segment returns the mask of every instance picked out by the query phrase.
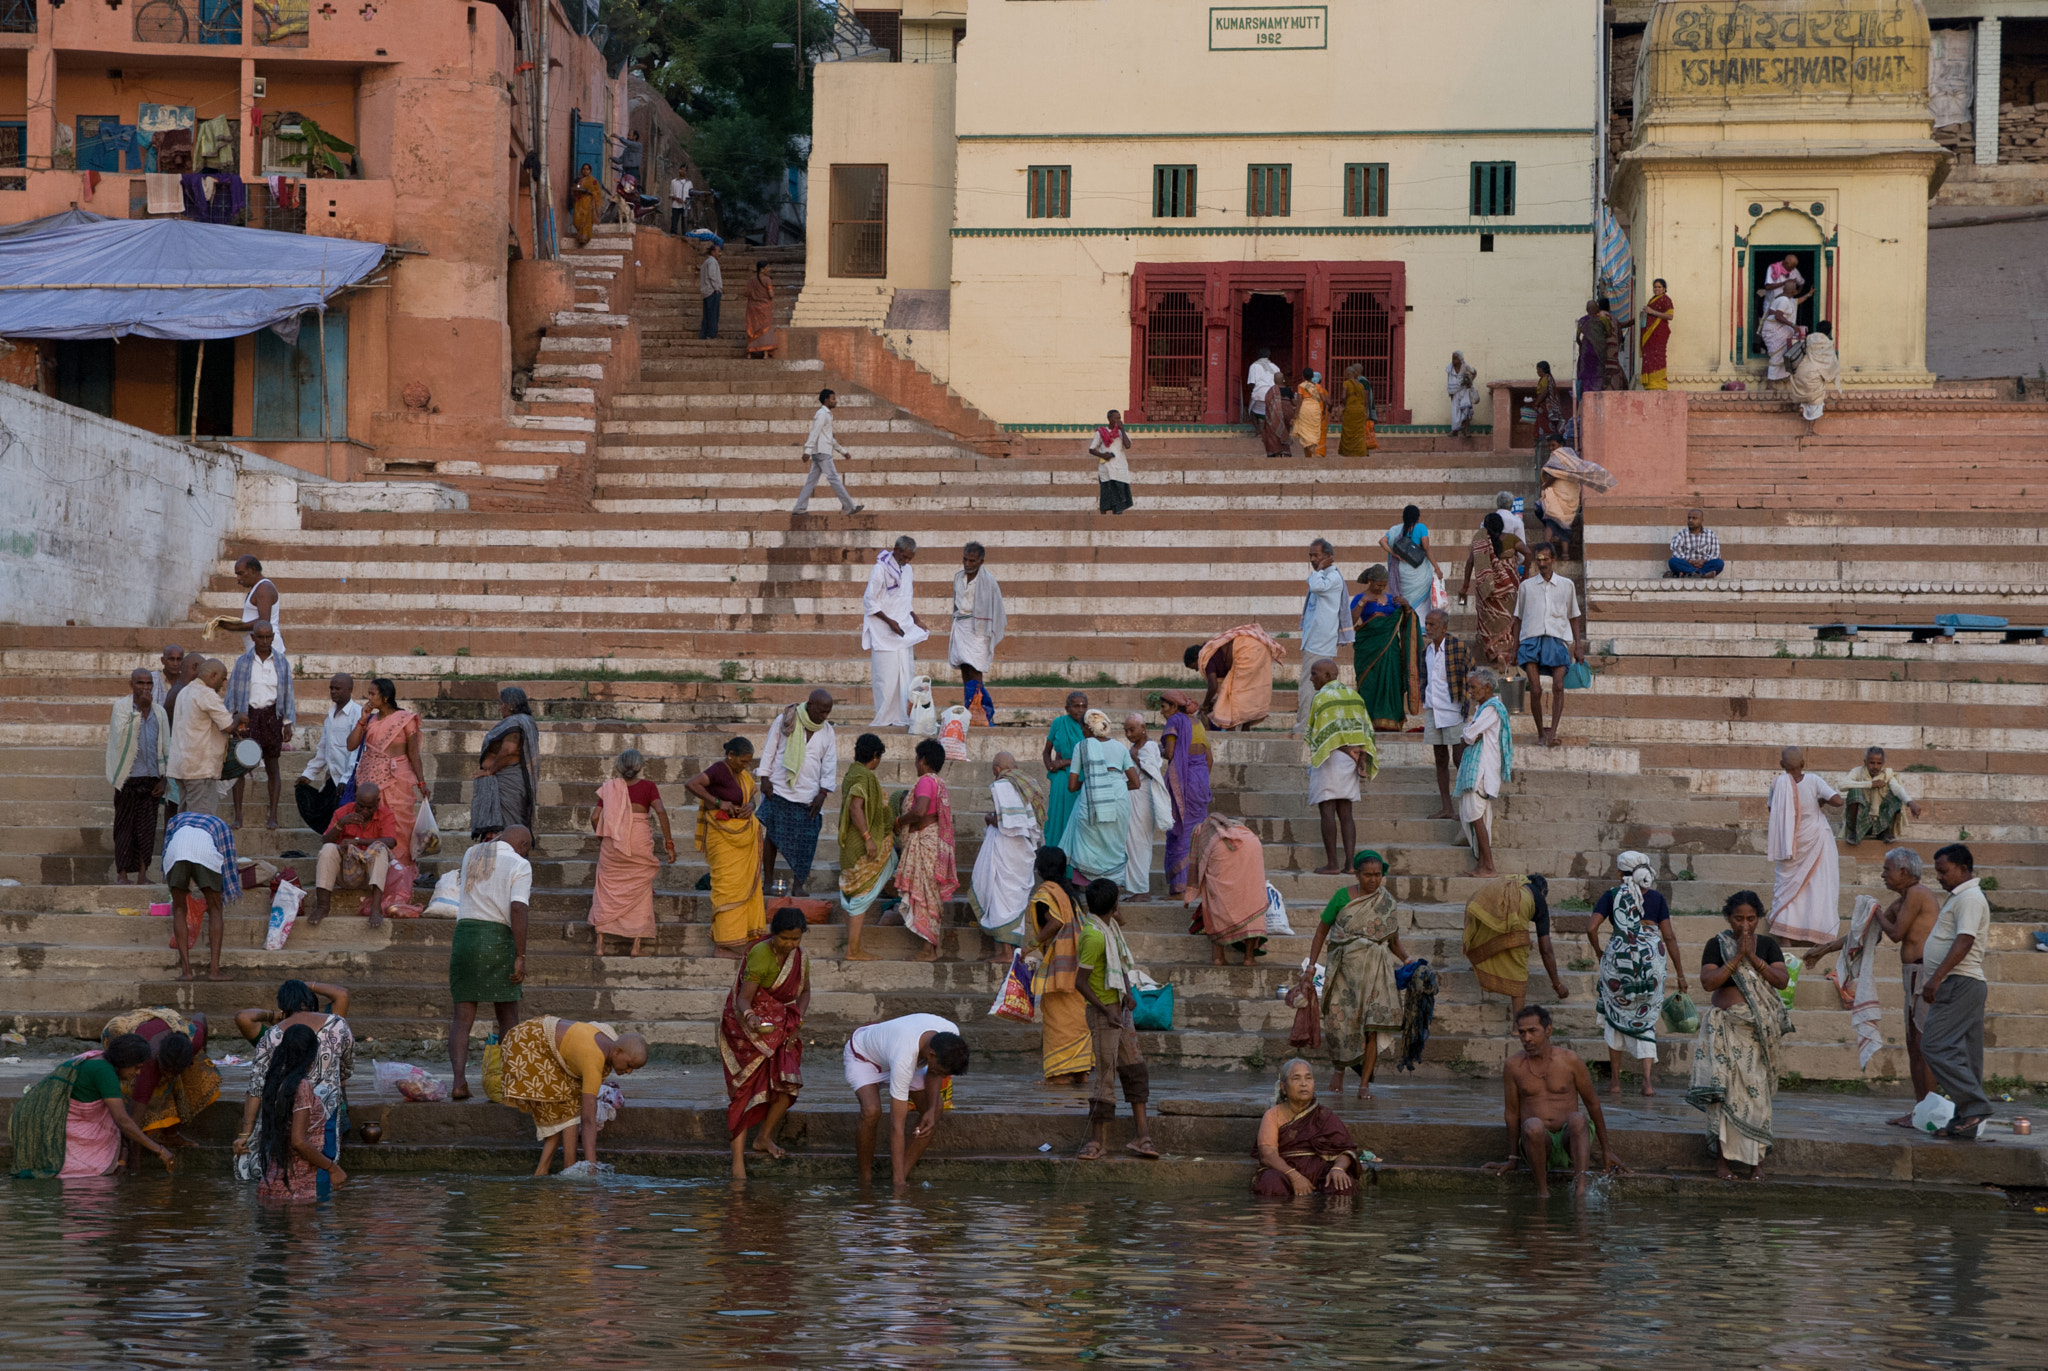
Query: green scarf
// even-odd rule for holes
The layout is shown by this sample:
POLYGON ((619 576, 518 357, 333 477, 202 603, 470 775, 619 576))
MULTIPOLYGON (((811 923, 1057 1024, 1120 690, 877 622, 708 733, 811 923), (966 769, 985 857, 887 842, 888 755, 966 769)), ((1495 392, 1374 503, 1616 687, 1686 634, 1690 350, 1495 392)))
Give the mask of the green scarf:
POLYGON ((851 801, 856 798, 863 800, 869 832, 873 837, 879 851, 893 847, 895 817, 873 770, 856 761, 849 766, 841 786, 840 796, 841 804, 838 837, 842 863, 854 863, 866 856, 866 847, 860 827, 855 823, 851 801))
POLYGON ((792 785, 801 768, 810 735, 825 725, 811 721, 806 703, 791 707, 788 717, 790 721, 783 751, 783 762, 792 785))
POLYGON ((1357 691, 1334 680, 1316 692, 1311 705, 1308 735, 1312 766, 1321 767, 1338 748, 1357 746, 1363 748, 1365 755, 1364 775, 1369 779, 1377 774, 1379 762, 1370 721, 1363 700, 1357 691))

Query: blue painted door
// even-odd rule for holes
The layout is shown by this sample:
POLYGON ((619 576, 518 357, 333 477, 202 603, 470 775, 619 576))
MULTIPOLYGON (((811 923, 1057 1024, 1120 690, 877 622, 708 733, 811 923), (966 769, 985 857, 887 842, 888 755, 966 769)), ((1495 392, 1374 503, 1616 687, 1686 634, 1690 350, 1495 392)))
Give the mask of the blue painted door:
POLYGON ((121 172, 124 152, 129 170, 142 170, 141 151, 134 146, 134 126, 122 124, 112 117, 78 116, 76 123, 76 164, 78 171, 121 172))
POLYGON ((580 121, 575 125, 574 152, 570 180, 572 187, 583 166, 587 162, 601 183, 607 180, 605 159, 606 141, 604 127, 601 123, 580 121))
MULTIPOLYGON (((310 311, 302 317, 296 345, 287 345, 267 327, 256 334, 255 357, 253 436, 260 439, 318 441, 322 438, 320 392, 320 324, 310 311)), ((346 438, 347 354, 346 315, 330 314, 326 320, 327 436, 336 439, 346 438)))

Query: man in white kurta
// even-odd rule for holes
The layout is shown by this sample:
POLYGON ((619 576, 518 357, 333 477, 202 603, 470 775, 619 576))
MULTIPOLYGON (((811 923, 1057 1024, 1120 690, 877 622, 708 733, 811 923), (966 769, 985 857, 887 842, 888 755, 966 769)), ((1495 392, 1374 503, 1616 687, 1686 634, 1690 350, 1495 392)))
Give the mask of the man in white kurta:
POLYGON ((1833 941, 1840 935, 1840 874, 1834 834, 1822 811, 1824 806, 1842 806, 1845 799, 1821 778, 1805 773, 1803 751, 1789 746, 1781 753, 1782 774, 1773 781, 1769 797, 1767 855, 1775 869, 1769 932, 1776 941, 1809 944, 1833 941))
POLYGON ((1000 944, 998 961, 1009 963, 1009 949, 1022 946, 1025 940, 1026 907, 1036 885, 1035 856, 1043 841, 1041 810, 1017 778, 1015 757, 1005 750, 994 757, 991 797, 995 809, 986 817, 981 846, 970 881, 979 923, 984 933, 1000 944))
POLYGON ((910 721, 909 698, 914 668, 914 647, 930 636, 913 609, 913 563, 916 553, 916 541, 906 536, 898 538, 892 550, 879 554, 863 595, 862 647, 871 653, 871 686, 875 704, 874 727, 907 727, 910 721))
POLYGON ((1127 896, 1137 899, 1149 898, 1153 848, 1158 836, 1173 825, 1171 801, 1165 778, 1164 759, 1158 741, 1150 739, 1144 715, 1134 712, 1125 717, 1124 730, 1141 782, 1139 789, 1131 792, 1126 837, 1127 861, 1120 885, 1127 896))

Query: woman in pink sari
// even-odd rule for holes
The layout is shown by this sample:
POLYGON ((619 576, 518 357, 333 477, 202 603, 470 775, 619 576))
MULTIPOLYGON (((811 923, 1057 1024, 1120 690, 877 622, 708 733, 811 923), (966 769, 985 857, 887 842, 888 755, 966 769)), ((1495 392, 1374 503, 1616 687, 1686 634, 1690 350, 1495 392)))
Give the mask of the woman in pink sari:
POLYGON ((420 721, 417 713, 399 708, 394 682, 381 677, 371 682, 371 693, 361 720, 349 737, 348 747, 361 749, 354 777, 354 785, 373 783, 379 787, 382 803, 392 809, 397 820, 398 842, 394 860, 413 864, 413 830, 422 794, 421 777, 423 773, 419 747, 420 721))
POLYGON ((674 863, 676 852, 667 814, 655 782, 643 778, 644 761, 638 749, 628 749, 616 760, 613 777, 599 787, 592 826, 601 839, 590 919, 597 955, 603 956, 605 935, 632 939, 630 956, 642 956, 642 940, 656 937, 653 888, 662 864, 656 858, 649 823, 650 812, 659 820, 667 862, 674 863))
POLYGON ((1199 906, 1189 932, 1206 934, 1213 942, 1213 965, 1226 965, 1226 949, 1240 949, 1247 967, 1263 952, 1267 896, 1262 843, 1252 830, 1226 816, 1211 815, 1196 832, 1192 846, 1192 869, 1186 902, 1199 906))
POLYGON ((943 746, 929 737, 916 747, 917 781, 911 793, 907 811, 897 826, 904 839, 896 883, 903 895, 904 925, 929 945, 914 960, 929 962, 938 959, 945 903, 959 888, 955 851, 955 835, 949 793, 939 774, 946 760, 943 746))

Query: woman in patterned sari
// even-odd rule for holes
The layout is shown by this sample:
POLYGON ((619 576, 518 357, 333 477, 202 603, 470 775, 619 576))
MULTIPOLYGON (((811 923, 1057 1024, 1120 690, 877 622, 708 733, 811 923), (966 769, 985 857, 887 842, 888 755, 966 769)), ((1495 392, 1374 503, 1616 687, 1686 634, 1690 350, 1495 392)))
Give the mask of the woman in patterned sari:
POLYGON ((1051 846, 1039 850, 1035 866, 1040 882, 1027 907, 1027 945, 1040 952, 1041 960, 1033 975, 1032 992, 1037 1001, 1042 1025, 1042 1071, 1048 1084, 1082 1085, 1095 1062, 1086 1000, 1079 988, 1079 921, 1072 893, 1065 880, 1069 860, 1062 848, 1051 846))
POLYGON ((939 954, 945 904, 959 889, 955 847, 955 834, 949 792, 938 774, 947 760, 942 744, 927 737, 916 746, 917 779, 898 827, 904 835, 897 879, 906 927, 928 945, 913 958, 922 962, 935 961, 939 954))
POLYGON ((1181 898, 1185 891, 1189 850, 1193 835, 1207 819, 1212 797, 1210 779, 1210 752, 1206 729, 1198 717, 1199 701, 1184 692, 1173 689, 1162 693, 1163 730, 1160 745, 1175 819, 1165 838, 1164 863, 1171 898, 1181 898))
POLYGON ((1625 1060, 1634 1060, 1642 1074, 1642 1095, 1654 1096, 1653 1074, 1657 1058, 1656 1028, 1663 1001, 1667 967, 1676 972, 1681 992, 1688 987, 1666 904, 1654 889, 1655 875, 1651 858, 1630 850, 1617 858, 1623 881, 1597 901, 1587 934, 1599 961, 1596 984, 1596 1011, 1608 1047, 1611 1075, 1609 1093, 1618 1097, 1625 1060), (1612 935, 1602 950, 1597 935, 1602 919, 1612 921, 1612 935))
POLYGON ((1458 597, 1461 607, 1467 603, 1473 585, 1475 563, 1480 594, 1477 610, 1477 622, 1482 653, 1497 669, 1512 670, 1518 645, 1512 631, 1513 606, 1521 579, 1514 558, 1520 543, 1505 531, 1498 511, 1487 514, 1481 532, 1475 537, 1465 565, 1465 578, 1458 597))
POLYGON ((175 1130, 182 1124, 190 1122, 221 1096, 221 1076, 205 1054, 208 1026, 204 1015, 195 1014, 188 1018, 164 1006, 129 1011, 107 1021, 101 1036, 103 1047, 122 1035, 135 1034, 150 1045, 151 1055, 128 1088, 133 1117, 146 1132, 158 1134, 174 1147, 192 1145, 175 1130))
POLYGON ((786 1156, 774 1138, 802 1086, 802 1024, 809 1005, 810 985, 801 942, 808 925, 802 911, 786 906, 774 914, 770 936, 750 948, 724 1008, 720 1026, 721 1055, 729 1101, 728 1126, 732 1149, 732 1174, 735 1179, 746 1179, 745 1156, 748 1129, 761 1126, 752 1150, 779 1161, 786 1156))
POLYGON ((1779 1073, 1781 1041, 1789 1026, 1789 1014, 1779 993, 1790 981, 1778 943, 1758 930, 1763 916, 1760 898, 1747 889, 1730 896, 1723 909, 1729 927, 1706 945, 1701 968, 1702 989, 1713 992, 1711 1003, 1702 1009, 1686 1101, 1707 1114, 1707 1142, 1720 1179, 1731 1180, 1730 1161, 1750 1166, 1750 1180, 1764 1180, 1764 1159, 1773 1145, 1773 1103, 1779 1073))
POLYGON ((860 734, 854 749, 854 762, 849 766, 840 788, 841 807, 838 833, 841 903, 849 919, 845 960, 872 960, 860 946, 864 920, 896 871, 899 859, 895 844, 896 816, 873 769, 884 754, 886 748, 877 734, 860 734))
POLYGON ((413 829, 421 796, 420 718, 416 712, 399 708, 394 682, 380 677, 371 682, 371 693, 363 714, 348 740, 348 747, 361 750, 349 796, 357 785, 374 784, 379 787, 381 803, 392 808, 398 831, 394 860, 410 862, 412 858, 413 829))
POLYGON ((1354 632, 1354 663, 1358 690, 1376 731, 1401 731, 1412 704, 1419 704, 1412 687, 1410 664, 1415 655, 1415 611, 1390 591, 1386 566, 1374 563, 1360 575, 1364 590, 1351 604, 1354 632))
POLYGON ((1357 885, 1337 890, 1326 904, 1309 953, 1309 968, 1301 977, 1304 990, 1312 988, 1312 970, 1327 944, 1330 954, 1321 1011, 1323 1030, 1334 1070, 1330 1090, 1341 1093, 1347 1068, 1359 1072, 1358 1098, 1372 1099, 1370 1087, 1381 1045, 1398 1042, 1403 1020, 1403 1004, 1394 973, 1407 959, 1398 934, 1399 918, 1396 901, 1385 885, 1386 861, 1377 851, 1363 850, 1353 857, 1357 885))

